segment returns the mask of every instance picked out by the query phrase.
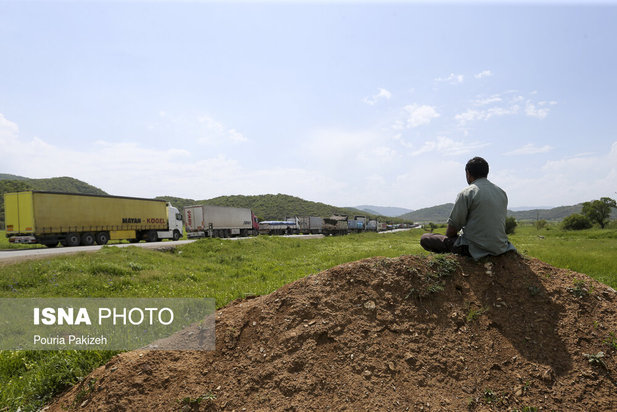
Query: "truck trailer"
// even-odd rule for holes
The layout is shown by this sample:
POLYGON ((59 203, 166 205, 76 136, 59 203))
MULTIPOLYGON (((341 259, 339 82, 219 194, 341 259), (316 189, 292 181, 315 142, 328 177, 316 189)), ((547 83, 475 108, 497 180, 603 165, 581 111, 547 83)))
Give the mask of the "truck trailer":
POLYGON ((166 239, 178 240, 182 235, 183 226, 182 217, 177 208, 162 200, 115 196, 49 192, 41 191, 27 191, 4 194, 6 235, 12 243, 39 243, 53 248, 60 243, 65 246, 91 245, 95 243, 103 246, 110 240, 128 240, 132 242, 143 240, 150 242, 166 239))
POLYGON ((345 235, 349 233, 348 216, 335 214, 328 218, 324 218, 324 221, 322 229, 322 233, 327 236, 332 235, 345 235))
POLYGON ((314 216, 298 216, 297 219, 300 233, 307 234, 318 234, 322 232, 324 220, 323 218, 314 216))
POLYGON ((222 238, 236 236, 244 236, 258 235, 259 231, 259 225, 256 217, 249 208, 241 208, 207 205, 195 205, 185 207, 184 212, 187 234, 188 238, 207 237, 215 237, 222 238))

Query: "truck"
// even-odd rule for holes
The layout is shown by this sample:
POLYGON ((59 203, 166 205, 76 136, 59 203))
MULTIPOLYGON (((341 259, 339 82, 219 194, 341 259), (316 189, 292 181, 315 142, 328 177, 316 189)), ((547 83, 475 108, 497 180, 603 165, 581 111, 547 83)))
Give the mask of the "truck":
POLYGON ((298 216, 297 219, 300 233, 307 234, 317 234, 322 232, 324 220, 320 217, 312 216, 298 216))
POLYGON ((42 191, 26 191, 20 192, 6 193, 4 197, 6 235, 11 243, 36 243, 55 248, 59 244, 70 247, 82 245, 86 246, 95 244, 104 245, 110 240, 128 240, 132 242, 146 241, 151 242, 167 239, 179 240, 182 236, 183 228, 182 216, 176 207, 163 200, 118 196, 52 192, 42 191))
POLYGON ((294 235, 299 233, 299 229, 297 219, 293 218, 288 218, 290 219, 279 221, 263 221, 259 222, 259 233, 265 235, 294 235))
POLYGON ((256 217, 250 209, 246 208, 242 208, 208 205, 193 205, 184 208, 184 213, 187 235, 188 238, 211 237, 223 238, 237 236, 245 237, 259 234, 259 225, 256 217))
POLYGON ((345 235, 349 233, 348 216, 335 214, 330 217, 322 219, 324 220, 322 229, 322 233, 327 236, 332 235, 345 235))

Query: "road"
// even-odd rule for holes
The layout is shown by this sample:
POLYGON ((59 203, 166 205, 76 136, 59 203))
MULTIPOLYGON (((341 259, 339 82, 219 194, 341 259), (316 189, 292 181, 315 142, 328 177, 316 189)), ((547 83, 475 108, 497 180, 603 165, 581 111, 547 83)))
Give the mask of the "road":
MULTIPOLYGON (((99 250, 104 246, 96 245, 91 246, 62 247, 54 248, 20 249, 0 250, 0 264, 9 263, 14 263, 22 260, 43 258, 67 254, 73 254, 83 252, 94 252, 99 250)), ((193 242, 196 240, 182 240, 174 242, 170 241, 166 242, 139 243, 129 244, 113 244, 107 246, 116 247, 124 247, 133 246, 151 249, 163 249, 193 242)))

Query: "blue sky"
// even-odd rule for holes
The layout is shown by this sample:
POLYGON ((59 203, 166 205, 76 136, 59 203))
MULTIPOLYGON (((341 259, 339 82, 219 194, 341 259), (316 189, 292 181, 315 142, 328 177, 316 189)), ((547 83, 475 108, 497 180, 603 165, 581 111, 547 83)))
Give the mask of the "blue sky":
POLYGON ((0 172, 34 177, 73 176, 113 194, 135 196, 169 195, 199 199, 235 194, 283 193, 340 206, 369 204, 417 209, 451 201, 466 184, 463 169, 468 158, 484 156, 492 167, 488 177, 508 192, 511 207, 566 205, 617 194, 617 3, 607 2, 586 3, 547 1, 542 3, 458 2, 431 4, 423 2, 308 2, 120 1, 108 2, 0 1, 0 172))

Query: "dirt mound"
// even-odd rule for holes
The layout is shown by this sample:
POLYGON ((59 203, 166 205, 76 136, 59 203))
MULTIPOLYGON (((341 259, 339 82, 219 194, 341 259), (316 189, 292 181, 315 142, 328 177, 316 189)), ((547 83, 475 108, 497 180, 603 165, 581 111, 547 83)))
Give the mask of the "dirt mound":
POLYGON ((121 411, 160 410, 290 410, 446 410, 561 410, 600 411, 617 410, 617 292, 584 275, 511 254, 479 261, 450 255, 426 257, 374 258, 342 265, 289 284, 269 295, 234 303, 216 312, 216 351, 204 352, 135 351, 119 355, 55 401, 48 411, 72 409, 121 411))

